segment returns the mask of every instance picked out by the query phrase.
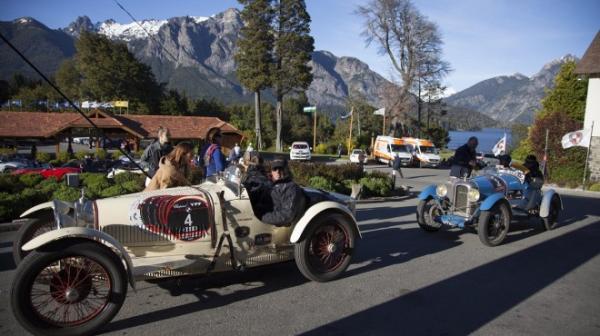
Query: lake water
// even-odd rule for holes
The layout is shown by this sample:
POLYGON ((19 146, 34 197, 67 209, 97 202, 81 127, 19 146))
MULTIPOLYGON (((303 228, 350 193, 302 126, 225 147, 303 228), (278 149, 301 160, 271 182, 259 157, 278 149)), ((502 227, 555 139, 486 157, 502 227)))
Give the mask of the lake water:
POLYGON ((477 152, 491 153, 493 147, 504 135, 505 132, 507 136, 507 141, 509 152, 512 148, 512 137, 510 129, 496 128, 484 128, 480 131, 449 131, 450 140, 447 146, 450 149, 455 150, 466 142, 470 136, 474 136, 478 138, 479 144, 477 148, 477 152))

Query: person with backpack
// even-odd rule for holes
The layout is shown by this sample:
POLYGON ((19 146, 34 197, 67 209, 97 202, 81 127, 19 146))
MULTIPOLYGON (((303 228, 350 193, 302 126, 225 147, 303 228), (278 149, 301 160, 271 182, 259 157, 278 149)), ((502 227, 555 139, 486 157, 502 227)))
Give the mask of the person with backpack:
POLYGON ((202 152, 199 154, 202 159, 205 179, 217 175, 224 170, 225 166, 225 158, 221 151, 221 146, 222 136, 220 131, 216 131, 209 139, 210 144, 204 147, 202 152))

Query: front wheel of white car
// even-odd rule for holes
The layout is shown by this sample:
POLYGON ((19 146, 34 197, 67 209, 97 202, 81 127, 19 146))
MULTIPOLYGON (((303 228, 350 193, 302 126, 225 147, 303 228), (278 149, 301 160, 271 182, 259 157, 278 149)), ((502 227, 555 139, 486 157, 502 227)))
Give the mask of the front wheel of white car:
POLYGON ((309 226, 303 240, 295 245, 295 261, 301 273, 307 278, 313 281, 322 282, 326 282, 336 279, 340 274, 344 272, 350 263, 353 250, 355 246, 356 234, 349 219, 343 215, 335 213, 330 213, 316 218, 309 226))

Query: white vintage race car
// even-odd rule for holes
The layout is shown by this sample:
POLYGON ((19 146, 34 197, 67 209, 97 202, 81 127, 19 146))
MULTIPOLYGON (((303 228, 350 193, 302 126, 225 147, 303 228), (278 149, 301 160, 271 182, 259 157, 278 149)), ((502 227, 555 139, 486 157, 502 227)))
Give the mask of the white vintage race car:
POLYGON ((33 219, 21 228, 14 244, 13 255, 18 265, 12 287, 11 302, 16 319, 32 334, 77 335, 93 333, 114 318, 124 301, 129 283, 135 290, 135 281, 241 269, 286 261, 294 259, 301 273, 309 279, 321 282, 336 279, 349 265, 355 244, 360 234, 354 215, 354 200, 348 197, 305 188, 307 203, 303 216, 289 227, 277 227, 263 223, 254 215, 252 201, 239 182, 239 175, 230 170, 224 178, 216 182, 206 182, 200 185, 139 193, 92 201, 83 199, 73 203, 54 201, 35 206, 21 216, 33 219))

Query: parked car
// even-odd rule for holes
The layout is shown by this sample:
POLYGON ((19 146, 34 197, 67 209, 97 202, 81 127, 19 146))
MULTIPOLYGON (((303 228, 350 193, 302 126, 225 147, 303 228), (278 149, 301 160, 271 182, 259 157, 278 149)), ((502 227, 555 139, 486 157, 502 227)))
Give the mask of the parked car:
POLYGON ((524 176, 522 172, 511 169, 505 169, 494 167, 484 168, 479 176, 468 179, 450 177, 446 183, 426 187, 419 196, 419 202, 417 208, 417 220, 421 228, 429 232, 436 232, 443 226, 464 228, 469 227, 476 228, 481 242, 488 246, 495 246, 502 243, 508 233, 510 225, 512 219, 540 219, 547 231, 556 227, 560 212, 563 208, 561 197, 554 189, 548 189, 543 193, 524 182, 524 176), (528 197, 533 197, 536 192, 535 199, 539 200, 533 209, 527 209, 528 197))
POLYGON ((14 171, 18 169, 21 169, 29 167, 33 167, 33 162, 29 161, 30 160, 14 159, 10 159, 8 160, 0 163, 0 173, 8 173, 14 171))
POLYGON ((94 333, 112 320, 122 306, 129 285, 135 289, 135 281, 235 270, 294 260, 302 274, 310 280, 322 282, 336 279, 345 271, 351 260, 356 241, 360 234, 354 215, 354 200, 346 196, 304 188, 307 204, 300 219, 288 226, 277 227, 263 223, 253 213, 253 201, 241 185, 238 167, 231 167, 224 173, 224 179, 214 182, 207 181, 200 185, 166 189, 95 200, 82 199, 73 203, 58 201, 43 203, 28 210, 21 217, 32 219, 21 228, 14 243, 14 256, 17 267, 12 285, 11 298, 12 310, 18 322, 32 334, 42 335, 51 330, 53 335, 74 335, 94 333))
POLYGON ((362 163, 366 164, 368 160, 368 158, 366 154, 363 150, 359 149, 353 149, 349 157, 350 162, 355 163, 362 163))
POLYGON ((419 167, 429 167, 436 168, 440 163, 441 159, 439 155, 439 150, 435 146, 431 140, 423 139, 406 137, 402 138, 405 142, 413 146, 412 155, 413 153, 413 164, 419 167))
POLYGON ((311 159, 311 151, 312 149, 307 142, 303 141, 296 141, 298 142, 293 142, 291 146, 290 147, 290 160, 303 160, 310 161, 311 159))
MULTIPOLYGON (((139 174, 143 174, 143 171, 139 169, 136 165, 128 160, 119 160, 115 162, 115 163, 110 169, 107 174, 107 178, 114 178, 116 175, 128 172, 139 174)), ((136 161, 140 166, 140 161, 136 161)))
POLYGON ((73 173, 81 173, 82 169, 79 167, 73 167, 68 164, 60 167, 54 167, 50 165, 41 166, 41 167, 26 168, 16 169, 11 173, 15 175, 28 174, 39 174, 45 178, 54 177, 59 180, 66 174, 73 173))

